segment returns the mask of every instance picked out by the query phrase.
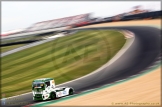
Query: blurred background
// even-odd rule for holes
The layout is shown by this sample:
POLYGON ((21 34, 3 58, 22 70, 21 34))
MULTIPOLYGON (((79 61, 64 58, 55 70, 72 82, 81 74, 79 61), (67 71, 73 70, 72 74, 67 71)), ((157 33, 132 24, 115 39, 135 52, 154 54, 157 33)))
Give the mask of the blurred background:
MULTIPOLYGON (((84 31, 72 30, 74 29, 81 28, 113 26, 152 26, 159 29, 154 30, 157 38, 151 40, 156 40, 160 34, 161 26, 161 19, 162 13, 160 1, 133 1, 129 2, 125 1, 120 2, 92 1, 94 2, 86 1, 69 1, 63 2, 59 1, 55 2, 50 1, 46 2, 41 1, 39 2, 2 1, 1 20, 1 60, 1 69, 2 73, 1 78, 2 93, 7 97, 18 95, 29 92, 31 92, 31 83, 33 79, 47 77, 55 78, 57 85, 80 77, 92 72, 99 68, 113 58, 129 39, 133 39, 132 33, 127 31, 113 30, 94 30, 84 31)), ((146 64, 142 64, 142 61, 148 62, 150 61, 150 66, 153 61, 143 60, 141 56, 152 57, 152 53, 158 54, 154 59, 159 61, 159 46, 156 46, 161 42, 157 41, 154 45, 157 49, 153 49, 152 42, 147 44, 149 48, 146 45, 148 38, 144 39, 139 37, 143 46, 138 48, 126 57, 123 59, 136 58, 130 56, 141 50, 138 52, 142 55, 136 59, 142 59, 141 64, 142 65, 148 65, 146 64)), ((148 82, 156 85, 155 87, 158 94, 152 97, 155 101, 159 100, 159 79, 159 73, 156 80, 153 75, 153 82, 149 80, 143 82, 134 87, 139 87, 148 82)), ((32 100, 32 95, 26 95, 19 102, 26 100, 29 103, 34 103, 32 100)), ((118 88, 129 91, 134 83, 130 83, 123 88, 122 86, 118 88)), ((146 90, 150 91, 147 94, 152 92, 150 87, 154 85, 146 84, 146 86, 151 86, 146 90)), ((127 75, 126 71, 130 71, 126 69, 123 74, 127 75)), ((111 89, 105 93, 112 93, 111 89)), ((119 95, 112 94, 112 98, 119 95)), ((111 75, 109 79, 115 80, 111 75)), ((147 32, 141 33, 138 34, 148 34, 147 32)), ((93 101, 86 100, 93 103, 97 99, 93 101)), ((121 74, 113 74, 118 76, 121 74)), ((100 99, 97 101, 105 101, 100 99)), ((149 68, 141 68, 144 69, 151 69, 149 68)), ((133 99, 133 94, 130 99, 133 99)), ((127 92, 125 94, 120 96, 125 96, 127 92)), ((133 93, 135 90, 131 90, 133 93)), ((81 100, 74 102, 75 103, 81 100)))

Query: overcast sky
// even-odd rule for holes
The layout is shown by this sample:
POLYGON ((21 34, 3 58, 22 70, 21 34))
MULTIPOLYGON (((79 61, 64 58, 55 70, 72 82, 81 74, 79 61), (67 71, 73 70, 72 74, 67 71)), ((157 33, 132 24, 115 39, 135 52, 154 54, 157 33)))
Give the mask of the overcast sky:
POLYGON ((56 1, 44 1, 34 2, 30 1, 26 2, 14 1, 2 1, 1 4, 1 12, 2 10, 1 17, 1 32, 18 29, 25 28, 26 28, 37 22, 48 20, 65 17, 82 14, 87 13, 93 13, 92 16, 95 17, 107 17, 122 13, 131 10, 133 6, 142 5, 144 9, 161 10, 161 6, 160 1, 148 1, 150 2, 142 1, 144 2, 136 1, 129 1, 131 2, 125 1, 118 2, 116 1, 112 2, 112 1, 65 1, 60 2, 56 1))

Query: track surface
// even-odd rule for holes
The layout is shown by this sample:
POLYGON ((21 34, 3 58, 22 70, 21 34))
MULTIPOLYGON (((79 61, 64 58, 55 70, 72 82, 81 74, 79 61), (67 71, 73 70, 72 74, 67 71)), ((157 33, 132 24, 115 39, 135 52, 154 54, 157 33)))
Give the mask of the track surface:
MULTIPOLYGON (((121 57, 115 62, 110 66, 107 67, 99 72, 93 74, 93 75, 68 83, 61 85, 64 86, 70 86, 74 88, 76 92, 76 93, 101 86, 127 77, 131 75, 133 75, 139 73, 143 70, 145 70, 148 66, 152 64, 159 55, 160 54, 161 38, 161 30, 151 27, 146 27, 138 26, 134 27, 128 26, 130 27, 114 27, 94 28, 88 28, 91 29, 95 30, 104 29, 117 29, 128 30, 134 33, 136 37, 133 43, 130 47, 125 53, 122 57, 121 57)), ((25 105, 34 103, 32 100, 32 93, 28 93, 28 94, 18 96, 13 98, 6 101, 6 103, 14 103, 17 105, 25 105)))

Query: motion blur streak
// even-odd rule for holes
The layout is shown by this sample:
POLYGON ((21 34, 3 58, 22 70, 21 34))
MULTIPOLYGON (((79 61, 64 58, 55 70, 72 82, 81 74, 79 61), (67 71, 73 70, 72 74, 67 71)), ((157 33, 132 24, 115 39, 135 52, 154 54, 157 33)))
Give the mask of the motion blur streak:
MULTIPOLYGON (((136 37, 134 38, 136 38, 134 42, 130 47, 125 53, 125 54, 121 56, 118 60, 109 66, 99 72, 82 79, 76 80, 76 81, 65 84, 62 85, 64 86, 69 86, 74 88, 76 92, 80 92, 97 87, 101 86, 105 84, 108 84, 121 79, 126 78, 129 76, 139 73, 143 70, 144 70, 153 63, 160 53, 160 39, 161 35, 160 32, 162 31, 156 28, 150 27, 137 26, 135 27, 128 26, 130 27, 117 27, 97 28, 90 28, 93 29, 97 29, 95 30, 102 29, 111 29, 128 30, 134 33, 136 37)), ((21 95, 13 98, 22 99, 21 101, 17 101, 19 102, 23 102, 25 101, 31 104, 34 103, 32 99, 32 93, 28 93, 30 94, 21 95)), ((84 30, 90 30, 88 29, 81 29, 84 30)), ((15 103, 17 102, 13 100, 14 104, 15 103)), ((23 105, 25 104, 20 104, 23 105)))

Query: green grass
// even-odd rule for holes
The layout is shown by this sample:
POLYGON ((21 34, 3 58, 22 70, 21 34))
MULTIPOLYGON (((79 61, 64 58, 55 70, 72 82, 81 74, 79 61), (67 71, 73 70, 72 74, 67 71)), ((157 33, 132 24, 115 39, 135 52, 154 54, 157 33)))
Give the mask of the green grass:
POLYGON ((126 41, 121 33, 111 30, 91 30, 87 31, 81 31, 77 33, 70 36, 66 36, 44 44, 30 48, 24 50, 1 58, 1 64, 1 92, 6 94, 7 97, 20 94, 27 92, 31 92, 31 84, 34 79, 47 77, 54 78, 57 84, 59 84, 71 80, 78 78, 87 74, 95 70, 100 67, 113 57, 122 47, 126 41))
POLYGON ((14 45, 1 47, 1 53, 6 52, 19 47, 26 45, 27 44, 20 44, 18 45, 14 45))

